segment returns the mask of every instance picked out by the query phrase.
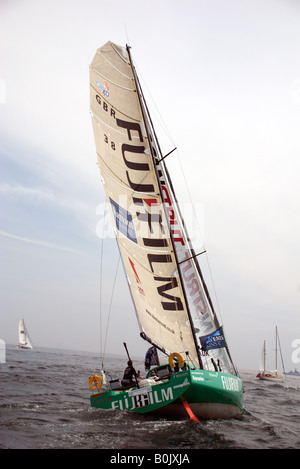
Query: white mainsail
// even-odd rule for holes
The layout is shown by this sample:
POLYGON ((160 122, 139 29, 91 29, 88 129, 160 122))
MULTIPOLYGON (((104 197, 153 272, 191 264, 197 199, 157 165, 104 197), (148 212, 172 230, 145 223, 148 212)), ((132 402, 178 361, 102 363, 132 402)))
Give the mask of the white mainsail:
POLYGON ((24 319, 22 319, 19 321, 18 332, 19 339, 19 343, 18 347, 21 348, 33 349, 33 345, 27 329, 25 325, 24 319))
POLYGON ((266 364, 266 341, 264 341, 261 353, 260 361, 259 366, 259 371, 260 373, 264 373, 265 372, 266 364))
POLYGON ((207 336, 218 330, 219 338, 223 333, 217 320, 194 252, 191 246, 178 210, 175 195, 162 156, 135 71, 131 61, 130 50, 109 42, 98 50, 90 67, 90 88, 91 112, 99 166, 107 199, 115 226, 118 243, 133 300, 142 337, 156 345, 167 354, 178 352, 188 361, 196 366, 213 369, 218 361, 221 371, 233 372, 233 368, 226 345, 217 348, 213 346, 201 351, 200 337, 207 336))

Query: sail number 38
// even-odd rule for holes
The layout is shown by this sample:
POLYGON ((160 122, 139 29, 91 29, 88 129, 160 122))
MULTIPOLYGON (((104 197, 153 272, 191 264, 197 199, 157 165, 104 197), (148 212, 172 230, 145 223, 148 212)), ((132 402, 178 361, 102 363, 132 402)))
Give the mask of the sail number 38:
POLYGON ((111 149, 115 151, 116 150, 116 146, 114 142, 109 140, 108 136, 105 133, 104 135, 104 141, 105 143, 110 144, 111 149))

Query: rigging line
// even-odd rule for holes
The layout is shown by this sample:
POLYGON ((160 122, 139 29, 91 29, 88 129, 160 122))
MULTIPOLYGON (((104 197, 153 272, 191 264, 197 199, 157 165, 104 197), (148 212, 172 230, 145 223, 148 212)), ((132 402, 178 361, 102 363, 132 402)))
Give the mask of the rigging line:
MULTIPOLYGON (((183 166, 182 165, 178 150, 175 152, 177 153, 179 165, 180 165, 181 175, 184 181, 185 186, 189 197, 195 221, 198 231, 203 247, 205 246, 204 244, 204 240, 202 236, 200 228, 196 214, 190 191, 186 179, 183 166)), ((218 299, 214 282, 207 253, 205 249, 206 256, 205 256, 211 281, 217 307, 219 316, 220 316, 222 323, 223 321, 221 311, 218 299)))
POLYGON ((222 324, 223 322, 220 306, 219 303, 215 286, 212 274, 208 257, 207 252, 206 251, 206 260, 209 273, 210 278, 211 280, 212 286, 214 293, 215 298, 214 299, 217 305, 218 313, 220 317, 222 324))
MULTIPOLYGON (((199 225, 191 195, 189 189, 183 169, 180 157, 179 156, 179 152, 173 139, 171 134, 168 129, 158 108, 155 103, 155 102, 143 77, 139 71, 139 76, 140 76, 145 86, 153 104, 159 116, 158 121, 160 125, 164 130, 166 134, 175 147, 173 151, 177 150, 176 152, 184 182, 188 195, 191 205, 198 230, 199 235, 201 239, 202 245, 204 248, 204 240, 201 233, 200 227, 199 225)), ((161 161, 166 158, 162 157, 161 161)), ((166 155, 167 157, 171 152, 166 155)), ((136 67, 135 65, 136 69, 138 69, 137 65, 136 67)))
POLYGON ((124 26, 127 39, 127 43, 129 46, 130 48, 130 42, 128 33, 126 25, 126 23, 124 23, 124 26))
MULTIPOLYGON (((155 144, 158 154, 162 155, 161 150, 147 105, 145 99, 140 82, 137 75, 136 69, 132 62, 129 46, 127 50, 129 58, 137 91, 137 94, 142 114, 145 125, 145 129, 147 133, 147 137, 150 143, 151 134, 153 134, 155 144)), ((185 286, 182 280, 180 269, 178 271, 181 287, 181 293, 185 303, 186 307, 186 311, 189 319, 192 324, 192 321, 190 314, 190 311, 188 307, 187 296, 185 286)), ((195 332, 193 328, 191 328, 194 345, 195 349, 198 359, 199 365, 201 369, 203 368, 201 356, 200 356, 195 332)), ((155 163, 155 157, 150 146, 151 155, 157 179, 160 192, 161 199, 163 200, 162 188, 159 182, 158 169, 155 163)), ((173 253, 177 263, 178 261, 177 254, 174 243, 174 240, 171 234, 171 241, 173 248, 173 253)), ((167 213, 165 214, 168 220, 167 213)))
MULTIPOLYGON (((195 221, 198 228, 198 232, 203 246, 204 248, 204 240, 202 236, 200 228, 192 199, 183 169, 177 148, 171 134, 168 129, 158 108, 144 79, 142 75, 139 71, 139 76, 140 76, 145 86, 153 104, 159 116, 158 121, 160 125, 164 130, 166 134, 175 147, 172 151, 176 150, 177 156, 180 166, 181 172, 191 205, 194 216, 195 221)), ((221 317, 220 309, 212 277, 211 271, 209 265, 209 270, 211 279, 213 286, 214 292, 216 299, 219 314, 221 317)), ((172 152, 170 152, 164 157, 162 157, 160 161, 164 160, 166 156, 167 156, 172 152)), ((208 264, 208 258, 206 255, 207 262, 208 264)), ((136 69, 139 68, 135 65, 136 69)))
POLYGON ((278 345, 279 343, 279 348, 281 359, 282 366, 283 370, 284 375, 285 374, 285 370, 283 358, 281 346, 279 336, 277 333, 278 345))
POLYGON ((164 156, 159 160, 159 163, 169 156, 170 154, 174 152, 177 148, 176 147, 173 149, 164 156))
POLYGON ((189 260, 194 259, 194 258, 203 254, 207 252, 206 251, 205 249, 204 251, 200 252, 185 259, 179 262, 178 263, 179 266, 181 264, 188 261, 189 260))
MULTIPOLYGON (((192 199, 183 169, 179 155, 179 152, 173 139, 171 133, 170 133, 166 124, 164 121, 162 116, 158 108, 144 79, 143 78, 142 73, 141 75, 139 71, 139 76, 140 76, 145 86, 153 104, 159 116, 158 121, 161 126, 164 130, 166 134, 175 147, 172 151, 176 150, 177 155, 180 166, 182 176, 183 176, 185 186, 188 193, 188 196, 190 200, 195 219, 201 239, 202 244, 204 247, 204 242, 199 225, 197 220, 195 211, 192 199)), ((135 64, 135 66, 138 71, 138 68, 135 64)), ((163 156, 162 160, 166 158, 164 157, 163 156)), ((171 153, 167 153, 169 154, 165 156, 167 156, 171 153)))
POLYGON ((101 244, 100 255, 100 303, 100 351, 102 362, 102 369, 104 366, 104 361, 103 350, 102 345, 103 347, 102 338, 102 288, 103 270, 102 272, 103 266, 103 255, 104 235, 105 220, 106 214, 107 202, 105 199, 105 204, 103 221, 102 232, 101 240, 102 240, 101 244))
POLYGON ((183 166, 182 167, 181 159, 179 155, 179 151, 178 150, 176 151, 178 160, 180 166, 181 174, 182 179, 183 177, 184 182, 187 192, 191 205, 192 209, 195 219, 196 224, 198 228, 198 229, 202 244, 204 247, 204 240, 202 236, 200 228, 196 214, 190 191, 189 188, 189 186, 186 179, 183 166))
POLYGON ((112 304, 114 293, 117 276, 118 271, 121 257, 121 256, 120 252, 119 255, 116 269, 113 286, 111 296, 109 308, 108 312, 108 316, 106 330, 104 347, 104 351, 106 349, 106 345, 107 339, 109 322, 111 313, 112 304))
MULTIPOLYGON (((138 72, 138 74, 141 79, 143 83, 143 87, 148 90, 147 91, 154 107, 158 115, 158 117, 156 116, 156 117, 159 124, 174 146, 175 147, 176 145, 165 123, 161 113, 160 113, 159 109, 155 103, 154 99, 144 79, 142 74, 140 72, 139 68, 138 68, 135 63, 135 67, 138 72)), ((154 113, 152 108, 151 113, 154 115, 156 115, 156 113, 154 113)))

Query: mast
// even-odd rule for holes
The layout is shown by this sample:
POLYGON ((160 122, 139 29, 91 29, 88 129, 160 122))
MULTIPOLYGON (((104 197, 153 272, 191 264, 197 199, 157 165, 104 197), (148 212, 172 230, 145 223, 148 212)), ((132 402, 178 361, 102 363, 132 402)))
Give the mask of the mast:
MULTIPOLYGON (((142 90, 132 59, 129 45, 126 45, 131 67, 132 69, 140 105, 144 120, 148 140, 151 141, 151 135, 147 126, 150 124, 157 148, 160 154, 160 160, 161 161, 168 179, 170 180, 164 161, 165 157, 162 156, 161 150, 151 118, 142 90)), ((195 333, 194 326, 187 298, 185 286, 183 281, 176 250, 174 245, 174 241, 169 219, 166 212, 165 204, 163 203, 163 208, 168 222, 169 232, 178 270, 178 274, 180 279, 184 297, 194 342, 200 368, 203 369, 203 365, 198 343, 195 333)), ((164 197, 157 168, 158 163, 157 158, 153 153, 153 149, 150 144, 150 150, 155 170, 159 188, 162 201, 164 200, 164 197)))
POLYGON ((277 346, 277 326, 275 326, 275 370, 277 375, 277 349, 278 351, 277 346))
MULTIPOLYGON (((285 374, 285 368, 283 358, 281 346, 279 337, 277 325, 276 327, 276 335, 279 349, 281 361, 283 373, 285 374)), ((277 350, 276 352, 276 370, 277 368, 277 350)))
MULTIPOLYGON (((201 287, 211 310, 212 320, 217 330, 221 327, 214 308, 212 300, 201 270, 197 257, 201 253, 196 254, 186 229, 185 223, 179 206, 174 188, 170 175, 164 161, 167 156, 176 149, 163 156, 151 117, 134 65, 132 59, 129 46, 126 47, 136 86, 139 101, 143 116, 147 135, 150 142, 152 133, 160 157, 158 160, 158 155, 153 154, 152 146, 150 146, 151 155, 153 162, 160 192, 163 203, 163 207, 168 223, 171 241, 178 269, 178 275, 180 279, 192 333, 200 368, 204 368, 200 350, 199 341, 195 333, 195 326, 192 314, 191 315, 190 305, 182 272, 183 264, 191 259, 195 269, 198 274, 201 287), (186 244, 186 248, 190 253, 190 257, 180 260, 175 246, 174 238, 167 212, 159 172, 163 173, 165 179, 169 186, 176 207, 176 211, 185 237, 186 244), (151 127, 151 133, 149 132, 148 125, 151 127)), ((232 359, 229 348, 226 343, 225 349, 230 363, 236 375, 238 374, 232 359)))
MULTIPOLYGON (((183 230, 184 230, 186 238, 191 255, 191 257, 180 262, 181 265, 191 259, 200 278, 201 283, 208 302, 210 306, 213 317, 214 323, 217 329, 221 327, 215 310, 214 305, 212 300, 207 286, 198 260, 198 256, 206 252, 205 250, 197 254, 194 249, 192 242, 188 234, 182 214, 180 209, 175 191, 168 171, 165 165, 165 169, 168 180, 177 208, 178 214, 180 218, 183 230)), ((225 350, 226 349, 229 359, 234 370, 237 376, 239 374, 233 362, 230 352, 229 348, 226 344, 225 350)))

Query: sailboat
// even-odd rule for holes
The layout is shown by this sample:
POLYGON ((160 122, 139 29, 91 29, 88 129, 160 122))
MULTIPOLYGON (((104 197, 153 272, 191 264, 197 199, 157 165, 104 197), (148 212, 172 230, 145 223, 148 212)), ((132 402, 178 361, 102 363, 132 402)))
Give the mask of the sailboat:
POLYGON ((279 382, 283 380, 284 376, 279 374, 277 369, 278 367, 278 359, 277 361, 278 350, 280 350, 282 364, 283 370, 284 372, 284 367, 281 350, 279 339, 277 326, 275 326, 275 370, 269 372, 266 368, 266 341, 264 341, 262 349, 261 357, 260 361, 259 372, 257 375, 257 378, 268 381, 279 382))
POLYGON ((198 259, 200 253, 196 253, 192 245, 179 209, 172 182, 166 164, 166 156, 162 153, 133 61, 130 46, 123 47, 109 42, 98 49, 90 66, 90 106, 98 163, 110 213, 114 224, 117 241, 135 310, 141 337, 166 357, 167 363, 151 367, 144 379, 139 379, 128 389, 124 388, 118 380, 111 380, 109 389, 104 390, 103 374, 90 376, 89 382, 92 393, 90 397, 91 406, 96 408, 121 410, 137 413, 156 413, 172 417, 185 416, 195 419, 202 418, 216 419, 238 417, 244 412, 242 382, 233 363, 223 329, 217 317, 198 259))
POLYGON ((27 329, 25 323, 24 319, 19 320, 18 331, 19 341, 18 348, 25 349, 32 349, 33 347, 32 341, 30 337, 27 329))

